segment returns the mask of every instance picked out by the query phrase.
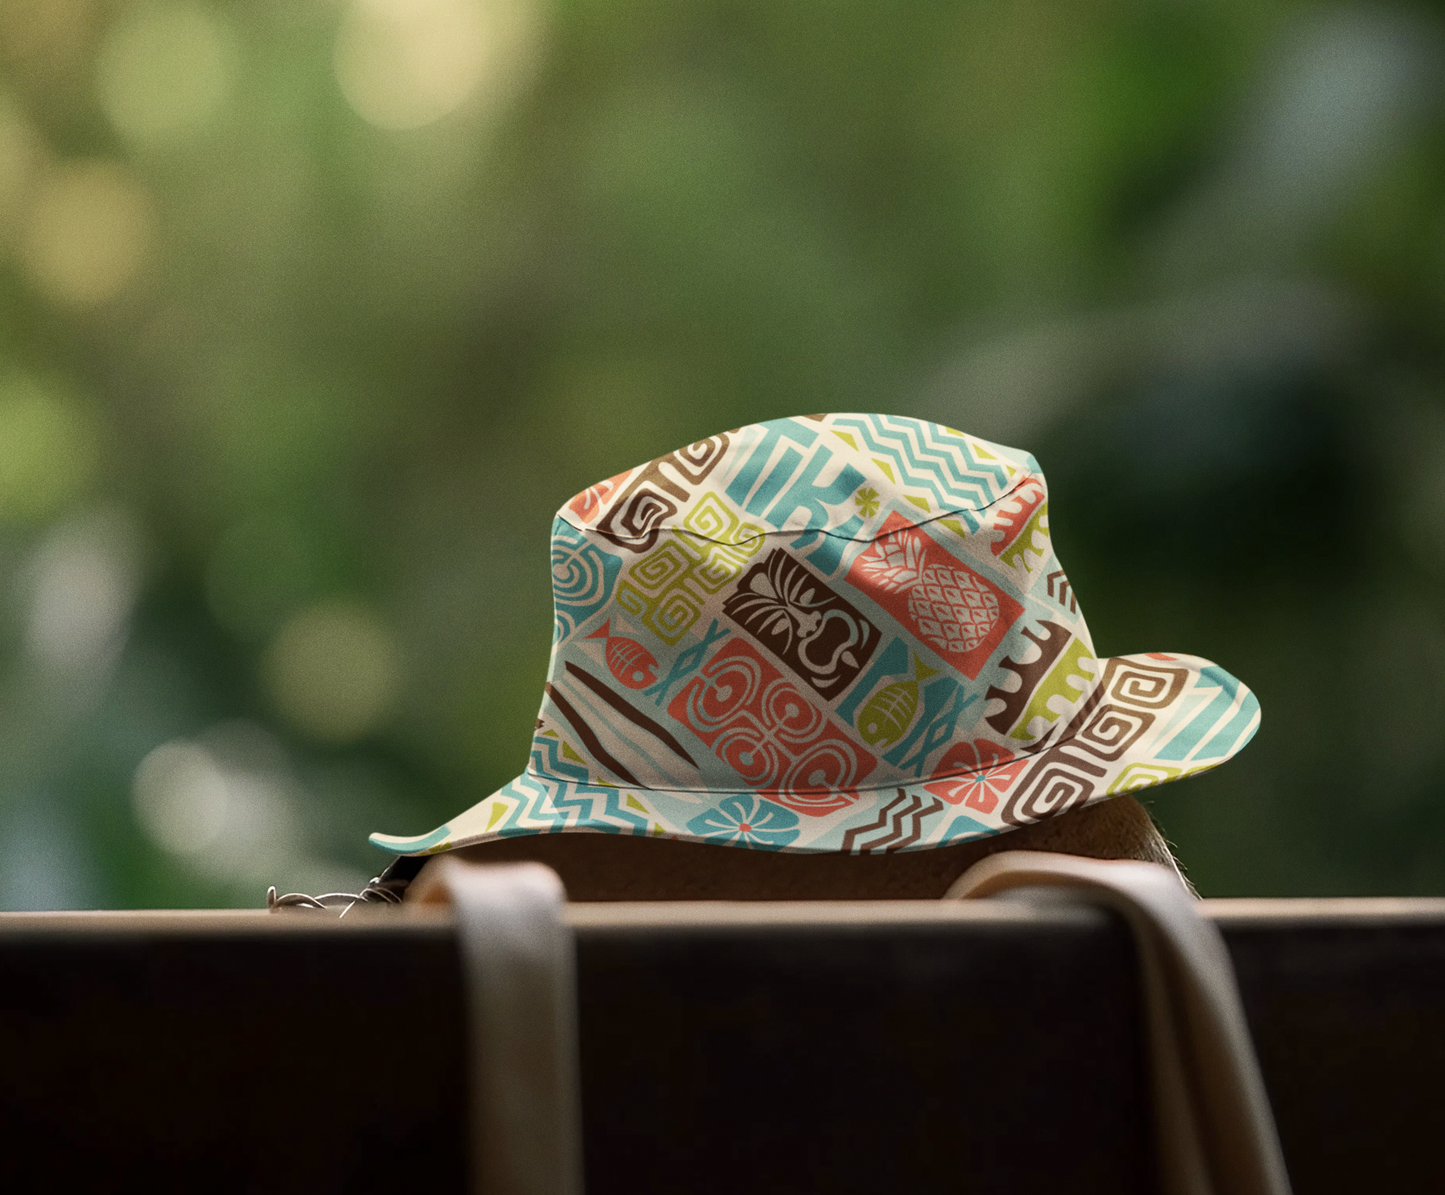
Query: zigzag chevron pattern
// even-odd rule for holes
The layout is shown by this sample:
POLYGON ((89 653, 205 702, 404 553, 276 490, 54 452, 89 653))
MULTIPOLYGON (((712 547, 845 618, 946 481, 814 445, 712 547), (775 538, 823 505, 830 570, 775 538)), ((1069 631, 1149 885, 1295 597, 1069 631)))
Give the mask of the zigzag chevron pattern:
POLYGON ((1070 583, 1061 569, 1048 574, 1046 581, 1046 588, 1049 596, 1058 602, 1060 606, 1066 606, 1072 614, 1077 612, 1077 600, 1071 589, 1070 583))
MULTIPOLYGON (((993 503, 1013 486, 1013 477, 1002 458, 1012 453, 1000 448, 997 460, 982 460, 972 451, 969 439, 937 424, 880 415, 842 416, 835 418, 836 428, 853 428, 869 453, 882 458, 899 472, 900 485, 930 491, 941 511, 962 507, 979 508, 993 503)), ((991 446, 976 441, 986 451, 991 446)))
POLYGON ((881 808, 876 819, 865 825, 851 828, 843 835, 842 850, 846 853, 882 853, 904 850, 922 840, 924 822, 943 810, 943 803, 931 794, 899 788, 895 797, 881 808))

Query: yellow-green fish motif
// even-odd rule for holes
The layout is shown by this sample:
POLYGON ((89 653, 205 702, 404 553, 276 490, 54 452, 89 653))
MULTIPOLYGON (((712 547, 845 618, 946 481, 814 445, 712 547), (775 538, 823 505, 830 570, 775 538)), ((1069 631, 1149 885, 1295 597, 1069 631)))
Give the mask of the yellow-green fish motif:
POLYGON ((885 749, 901 740, 906 734, 916 714, 919 702, 919 682, 935 674, 938 670, 927 667, 915 654, 915 678, 888 684, 872 696, 859 712, 857 726, 860 736, 869 744, 880 749, 885 749))

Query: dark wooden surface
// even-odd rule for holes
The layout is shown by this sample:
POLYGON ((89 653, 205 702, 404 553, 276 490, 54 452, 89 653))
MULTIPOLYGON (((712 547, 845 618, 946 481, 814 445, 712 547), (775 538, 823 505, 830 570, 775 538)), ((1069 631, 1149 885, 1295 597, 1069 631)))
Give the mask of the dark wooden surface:
MULTIPOLYGON (((1120 925, 1092 911, 1036 910, 980 902, 963 913, 931 906, 687 910, 658 922, 659 910, 577 907, 588 1192, 699 1192, 1149 1192, 1154 1186, 1133 946, 1120 925)), ((445 918, 413 919, 391 913, 342 925, 298 915, 0 916, 0 1190, 280 1192, 463 1191, 464 1021, 453 931, 445 918)), ((1445 1190, 1445 1101, 1438 1078, 1445 1055, 1445 908, 1212 904, 1235 960, 1298 1195, 1445 1190)))

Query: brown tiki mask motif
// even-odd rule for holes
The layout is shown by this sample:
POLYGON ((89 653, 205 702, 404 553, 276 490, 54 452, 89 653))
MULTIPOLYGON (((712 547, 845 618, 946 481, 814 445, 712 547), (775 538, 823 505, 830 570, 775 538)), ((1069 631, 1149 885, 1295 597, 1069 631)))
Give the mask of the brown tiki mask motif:
POLYGON ((878 645, 881 633, 849 602, 829 588, 804 565, 782 549, 776 549, 748 570, 724 603, 724 612, 816 691, 829 700, 844 691, 866 665, 878 645))

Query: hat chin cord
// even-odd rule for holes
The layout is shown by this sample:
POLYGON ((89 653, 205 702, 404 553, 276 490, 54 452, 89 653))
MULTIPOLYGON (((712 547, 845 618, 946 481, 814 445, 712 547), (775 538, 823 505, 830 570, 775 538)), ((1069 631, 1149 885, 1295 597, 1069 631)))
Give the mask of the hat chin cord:
POLYGON ((274 885, 267 889, 267 907, 270 912, 292 909, 331 911, 339 910, 337 918, 344 917, 355 904, 399 904, 410 884, 427 861, 427 856, 400 856, 377 876, 372 878, 360 893, 333 892, 313 896, 302 893, 289 893, 279 896, 274 885))
POLYGON ((1160 1176, 1164 1195, 1290 1195, 1290 1186, 1273 1117, 1246 1022, 1229 954, 1216 927, 1199 915, 1195 903, 1176 877, 1160 865, 1133 861, 1105 861, 1045 852, 1007 851, 978 862, 954 883, 944 899, 966 899, 1004 895, 1036 901, 1085 902, 1121 913, 1133 931, 1141 963, 1160 1176))

